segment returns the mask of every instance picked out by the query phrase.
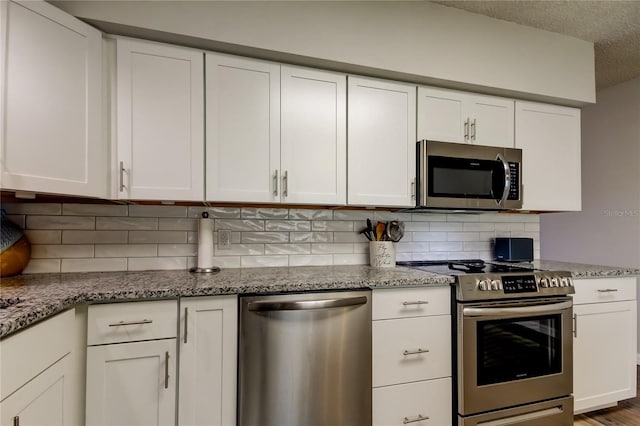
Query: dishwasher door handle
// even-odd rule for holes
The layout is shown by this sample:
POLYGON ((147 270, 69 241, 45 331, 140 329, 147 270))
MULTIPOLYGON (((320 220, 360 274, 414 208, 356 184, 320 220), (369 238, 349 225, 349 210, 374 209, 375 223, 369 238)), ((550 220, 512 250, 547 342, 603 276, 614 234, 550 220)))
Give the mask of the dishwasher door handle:
POLYGON ((262 301, 249 302, 247 305, 249 311, 282 311, 305 310, 325 309, 352 306, 367 304, 367 296, 360 296, 358 297, 313 300, 289 301, 288 300, 262 301))

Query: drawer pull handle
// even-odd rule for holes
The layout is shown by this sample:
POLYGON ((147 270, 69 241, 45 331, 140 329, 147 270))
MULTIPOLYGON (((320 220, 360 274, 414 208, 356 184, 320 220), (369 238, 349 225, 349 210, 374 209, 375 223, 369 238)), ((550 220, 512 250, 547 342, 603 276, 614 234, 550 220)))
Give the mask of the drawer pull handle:
POLYGON ((406 301, 402 303, 404 306, 417 305, 427 304, 430 302, 426 301, 423 301, 419 300, 417 301, 406 301))
POLYGON ((12 426, 19 426, 20 424, 20 420, 19 416, 14 416, 12 420, 12 426))
POLYGON ((168 389, 169 374, 169 353, 167 350, 165 353, 165 369, 164 388, 167 389, 168 389))
POLYGON ((427 416, 423 416, 420 414, 418 414, 415 418, 411 418, 405 417, 403 420, 403 424, 406 424, 418 422, 424 420, 429 420, 429 417, 427 416))
POLYGON ((427 349, 423 349, 419 348, 416 350, 411 351, 409 350, 405 350, 403 351, 403 355, 407 356, 408 355, 413 355, 418 354, 427 353, 430 351, 427 349))
POLYGON ((616 292, 619 290, 617 289, 608 288, 606 289, 598 289, 597 291, 601 293, 616 292))
POLYGON ((109 327, 125 326, 132 325, 137 325, 150 324, 154 321, 146 319, 144 319, 140 321, 130 321, 126 322, 124 321, 120 321, 116 323, 109 324, 109 327))

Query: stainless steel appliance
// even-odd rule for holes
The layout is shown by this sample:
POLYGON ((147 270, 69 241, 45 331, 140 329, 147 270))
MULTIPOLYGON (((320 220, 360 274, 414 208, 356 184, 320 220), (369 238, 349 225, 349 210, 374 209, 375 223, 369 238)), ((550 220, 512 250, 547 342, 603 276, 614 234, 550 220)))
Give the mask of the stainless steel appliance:
POLYGON ((417 143, 417 179, 417 207, 431 208, 499 210, 506 209, 520 209, 522 205, 522 150, 513 148, 506 148, 422 140, 417 143))
POLYGON ((370 426, 372 409, 371 313, 370 290, 359 291, 240 297, 239 383, 238 418, 240 426, 370 426))
POLYGON ((455 368, 457 377, 456 406, 459 426, 481 425, 566 426, 573 424, 572 313, 572 299, 568 295, 574 292, 571 273, 561 271, 542 271, 510 265, 486 264, 481 261, 452 261, 444 265, 408 265, 432 272, 454 275, 457 281, 454 285, 456 321, 453 339, 455 350, 455 368))

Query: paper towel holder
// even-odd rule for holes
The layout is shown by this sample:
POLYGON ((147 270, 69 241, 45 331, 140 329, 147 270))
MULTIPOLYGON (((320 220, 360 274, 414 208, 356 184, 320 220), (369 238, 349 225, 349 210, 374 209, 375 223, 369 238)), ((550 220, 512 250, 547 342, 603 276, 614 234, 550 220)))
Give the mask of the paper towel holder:
MULTIPOLYGON (((212 274, 220 272, 220 268, 216 266, 204 267, 196 266, 189 269, 190 272, 197 273, 203 273, 212 274)), ((209 216, 208 212, 204 211, 202 214, 202 218, 199 224, 199 242, 202 243, 204 239, 200 235, 204 224, 205 224, 209 216)), ((200 252, 203 246, 199 245, 198 249, 199 253, 198 259, 198 263, 200 263, 200 252)), ((210 244, 212 245, 213 243, 211 240, 210 244)), ((213 248, 211 245, 210 249, 212 250, 213 248)))

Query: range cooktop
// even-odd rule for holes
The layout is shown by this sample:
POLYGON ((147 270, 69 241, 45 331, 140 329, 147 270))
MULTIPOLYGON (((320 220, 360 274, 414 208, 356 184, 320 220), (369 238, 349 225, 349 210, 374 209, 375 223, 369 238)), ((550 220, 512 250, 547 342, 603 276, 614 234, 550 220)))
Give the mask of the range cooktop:
POLYGON ((540 297, 566 295, 574 293, 573 284, 570 271, 545 271, 521 264, 515 265, 499 263, 489 263, 476 259, 467 259, 465 260, 431 261, 414 261, 396 262, 400 266, 404 266, 437 274, 454 276, 456 280, 456 297, 458 301, 466 301, 496 299, 510 299, 530 297, 540 297))

